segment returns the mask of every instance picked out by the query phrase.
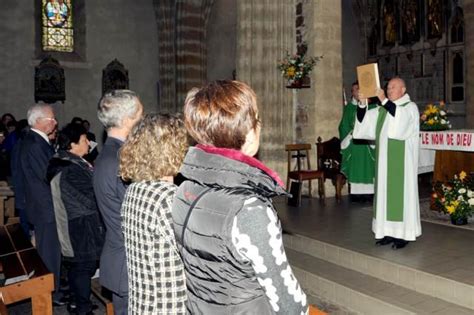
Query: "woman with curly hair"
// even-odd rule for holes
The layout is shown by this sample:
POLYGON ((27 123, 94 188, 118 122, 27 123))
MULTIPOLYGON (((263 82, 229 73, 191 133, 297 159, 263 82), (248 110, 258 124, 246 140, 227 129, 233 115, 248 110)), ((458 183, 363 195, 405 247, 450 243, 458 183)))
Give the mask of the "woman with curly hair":
POLYGON ((175 242, 171 220, 171 206, 177 187, 173 182, 173 178, 177 173, 188 147, 188 140, 183 121, 176 116, 164 114, 149 114, 137 125, 127 139, 121 150, 119 171, 123 180, 131 182, 127 189, 122 206, 122 225, 125 243, 128 271, 129 300, 128 308, 129 314, 185 314, 186 293, 184 269, 175 242))

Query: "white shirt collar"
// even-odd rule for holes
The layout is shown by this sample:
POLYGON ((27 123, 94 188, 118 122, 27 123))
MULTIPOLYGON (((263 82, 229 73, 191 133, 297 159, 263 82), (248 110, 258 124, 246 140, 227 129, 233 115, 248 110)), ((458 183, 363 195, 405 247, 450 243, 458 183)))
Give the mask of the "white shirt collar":
POLYGON ((397 100, 392 103, 395 103, 397 105, 401 105, 411 101, 410 97, 407 93, 402 96, 402 97, 397 100))

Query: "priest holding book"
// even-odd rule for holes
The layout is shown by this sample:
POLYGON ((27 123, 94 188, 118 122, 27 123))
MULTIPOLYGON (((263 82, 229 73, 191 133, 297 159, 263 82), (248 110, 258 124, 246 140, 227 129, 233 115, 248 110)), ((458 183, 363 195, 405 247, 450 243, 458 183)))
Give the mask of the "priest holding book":
POLYGON ((417 106, 410 98, 406 91, 405 82, 400 78, 394 78, 389 81, 387 90, 388 100, 383 89, 377 88, 375 93, 381 102, 382 106, 367 110, 367 102, 364 95, 360 94, 361 101, 357 111, 357 116, 353 135, 354 139, 376 140, 376 170, 374 212, 372 227, 378 245, 385 245, 392 244, 392 249, 399 249, 405 247, 409 241, 415 241, 417 237, 421 235, 421 230, 417 175, 417 169, 419 145, 419 114, 417 106))

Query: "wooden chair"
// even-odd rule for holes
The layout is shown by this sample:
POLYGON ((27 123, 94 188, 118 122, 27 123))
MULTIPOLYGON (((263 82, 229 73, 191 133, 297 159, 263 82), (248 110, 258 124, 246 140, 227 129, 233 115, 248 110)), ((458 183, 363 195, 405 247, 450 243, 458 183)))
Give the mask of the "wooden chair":
MULTIPOLYGON (((312 188, 311 181, 317 179, 318 181, 318 191, 320 199, 324 199, 325 195, 324 186, 324 174, 322 171, 311 169, 310 154, 311 144, 288 144, 284 147, 288 154, 288 158, 287 189, 290 187, 290 179, 298 182, 302 185, 304 181, 309 181, 309 196, 312 197, 312 188), (296 159, 296 163, 295 167, 292 167, 292 163, 293 159, 296 159), (306 163, 303 161, 306 160, 306 163)), ((300 204, 301 198, 301 193, 302 189, 298 189, 298 204, 300 204)))
POLYGON ((331 179, 332 182, 336 189, 336 199, 340 202, 342 193, 341 193, 343 185, 346 183, 346 179, 344 175, 340 171, 342 156, 340 152, 340 141, 338 138, 334 137, 328 141, 322 142, 322 138, 318 137, 316 145, 317 145, 317 153, 318 169, 324 173, 324 179, 331 179))

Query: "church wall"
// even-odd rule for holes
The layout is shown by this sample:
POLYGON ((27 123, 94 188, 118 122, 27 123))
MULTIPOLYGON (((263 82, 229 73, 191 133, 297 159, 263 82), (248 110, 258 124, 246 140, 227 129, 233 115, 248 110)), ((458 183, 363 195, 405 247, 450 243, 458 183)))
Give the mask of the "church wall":
POLYGON ((466 80, 466 89, 467 93, 466 104, 466 128, 474 128, 474 23, 469 23, 469 21, 474 21, 474 0, 464 0, 464 7, 466 26, 466 67, 467 71, 466 80))
MULTIPOLYGON (((424 109, 426 104, 442 101, 447 102, 447 108, 450 113, 449 119, 454 128, 465 128, 469 123, 469 106, 470 102, 469 73, 469 57, 467 49, 469 45, 468 32, 470 26, 469 11, 467 5, 473 0, 456 3, 464 8, 466 33, 464 43, 451 43, 449 32, 451 19, 454 13, 456 1, 446 1, 442 17, 444 24, 440 37, 436 39, 427 39, 425 33, 420 29, 420 39, 409 44, 403 43, 398 33, 396 42, 390 45, 384 44, 384 34, 381 29, 382 17, 377 16, 376 7, 372 7, 354 1, 343 1, 343 28, 353 30, 354 37, 358 36, 359 49, 354 47, 358 45, 353 40, 344 37, 343 55, 344 61, 344 82, 347 96, 350 97, 350 88, 348 84, 355 75, 348 70, 361 63, 378 62, 381 84, 385 85, 391 77, 398 76, 404 79, 407 85, 407 91, 413 101, 418 104, 420 111, 424 109), (452 61, 455 52, 464 53, 465 46, 465 71, 467 77, 464 89, 465 97, 463 101, 451 101, 452 61), (376 53, 369 56, 367 51, 370 44, 366 44, 366 39, 370 36, 364 36, 366 26, 368 35, 374 30, 377 38, 376 53), (350 50, 362 51, 360 63, 351 55, 350 50), (449 10, 451 15, 445 15, 449 10), (351 49, 346 49, 347 45, 351 49)), ((428 21, 422 20, 419 25, 423 26, 428 21)), ((401 18, 401 23, 406 23, 407 19, 401 18)))
POLYGON ((220 79, 232 79, 232 74, 236 67, 236 38, 237 16, 237 7, 236 0, 219 0, 214 2, 209 20, 207 31, 207 77, 208 81, 220 79))
MULTIPOLYGON (((96 108, 102 92, 102 69, 116 57, 129 72, 130 88, 139 94, 147 112, 156 111, 157 103, 158 60, 156 26, 152 2, 145 0, 128 1, 122 0, 112 0, 110 1, 89 1, 85 2, 86 22, 86 60, 82 62, 60 62, 65 70, 66 86, 66 100, 64 104, 55 104, 56 112, 60 125, 69 122, 72 117, 79 116, 90 121, 94 132, 99 136, 102 132, 100 124, 96 117, 96 108)), ((4 83, 0 85, 0 113, 12 112, 17 119, 25 117, 27 109, 34 101, 34 67, 40 62, 35 57, 35 30, 35 6, 33 1, 3 0, 0 15, 0 39, 2 46, 0 53, 0 77, 4 83)))
POLYGON ((357 26, 357 20, 354 14, 351 1, 341 1, 342 9, 342 50, 343 72, 343 86, 348 101, 350 100, 352 83, 357 80, 356 67, 364 62, 364 53, 362 48, 360 30, 357 26))

